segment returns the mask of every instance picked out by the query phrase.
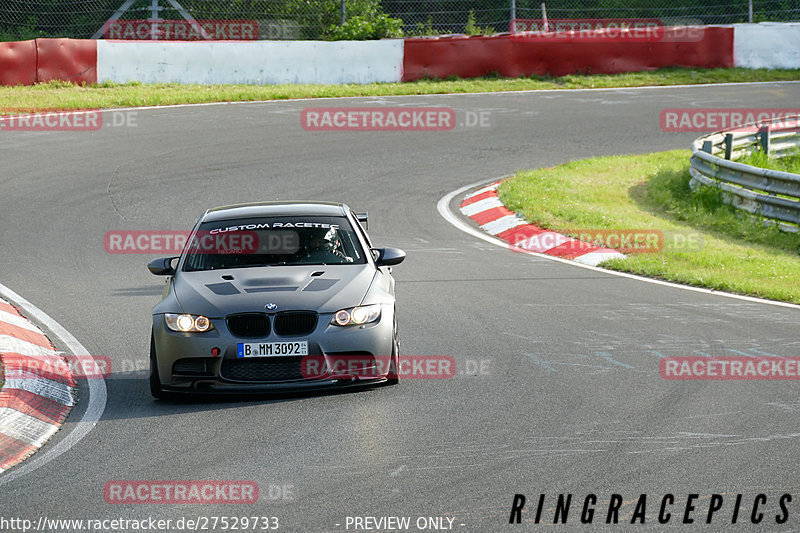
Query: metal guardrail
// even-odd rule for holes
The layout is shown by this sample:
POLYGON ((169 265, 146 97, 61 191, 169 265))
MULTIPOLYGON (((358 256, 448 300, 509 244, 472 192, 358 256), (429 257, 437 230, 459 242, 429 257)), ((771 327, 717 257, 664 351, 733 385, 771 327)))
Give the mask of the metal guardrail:
POLYGON ((749 124, 698 138, 692 143, 691 176, 690 186, 692 190, 699 185, 714 187, 721 190, 726 203, 777 224, 782 230, 796 232, 800 229, 800 175, 781 171, 763 169, 736 162, 735 159, 759 149, 778 158, 800 148, 800 116, 779 118, 768 122, 749 124))

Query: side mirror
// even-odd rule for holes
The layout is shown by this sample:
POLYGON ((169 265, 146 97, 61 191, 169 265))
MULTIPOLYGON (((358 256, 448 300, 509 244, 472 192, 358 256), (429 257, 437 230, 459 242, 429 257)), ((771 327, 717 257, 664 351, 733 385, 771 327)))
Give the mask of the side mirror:
POLYGON ((152 260, 148 263, 147 267, 150 272, 155 275, 172 275, 175 273, 175 269, 172 264, 173 260, 177 259, 177 257, 163 257, 152 260))
POLYGON ((377 248, 373 250, 378 253, 378 257, 376 259, 376 264, 379 266, 390 266, 400 264, 406 258, 406 254, 403 250, 396 248, 377 248))

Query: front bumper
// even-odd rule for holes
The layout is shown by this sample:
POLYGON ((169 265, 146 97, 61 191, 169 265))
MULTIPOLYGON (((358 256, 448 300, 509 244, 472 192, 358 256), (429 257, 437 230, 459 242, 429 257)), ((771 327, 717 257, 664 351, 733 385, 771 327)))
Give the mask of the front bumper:
POLYGON ((211 319, 215 329, 202 333, 177 333, 167 328, 162 314, 153 315, 153 335, 158 369, 163 390, 171 392, 200 393, 299 392, 354 387, 384 383, 388 380, 390 366, 385 363, 393 354, 394 325, 393 307, 384 305, 380 321, 362 326, 343 327, 330 325, 331 314, 320 314, 315 328, 310 334, 301 336, 279 336, 274 333, 262 338, 238 338, 229 331, 225 319, 211 319), (241 342, 308 341, 308 357, 276 357, 238 358, 237 344, 241 342), (354 357, 358 365, 339 365, 342 357, 354 357), (309 362, 314 363, 315 372, 307 372, 309 362), (218 349, 220 356, 212 357, 213 349, 218 349))

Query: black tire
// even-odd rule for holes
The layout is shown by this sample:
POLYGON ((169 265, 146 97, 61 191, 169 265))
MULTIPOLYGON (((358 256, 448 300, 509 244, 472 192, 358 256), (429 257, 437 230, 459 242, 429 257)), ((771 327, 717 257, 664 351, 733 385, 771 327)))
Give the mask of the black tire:
POLYGON ((164 398, 165 394, 163 390, 158 371, 155 347, 153 335, 151 331, 150 356, 150 391, 152 396, 157 399, 164 398))
POLYGON ((399 383, 399 344, 397 322, 396 315, 394 321, 393 342, 391 360, 387 377, 387 385, 395 385, 399 383))

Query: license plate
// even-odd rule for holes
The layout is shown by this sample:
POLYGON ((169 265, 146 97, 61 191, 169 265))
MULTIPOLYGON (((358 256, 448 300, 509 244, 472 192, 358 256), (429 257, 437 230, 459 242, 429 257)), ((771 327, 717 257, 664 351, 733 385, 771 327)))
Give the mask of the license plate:
POLYGON ((251 343, 238 343, 237 348, 237 354, 238 358, 257 357, 286 356, 303 356, 308 355, 308 345, 307 341, 298 341, 294 342, 251 343))

